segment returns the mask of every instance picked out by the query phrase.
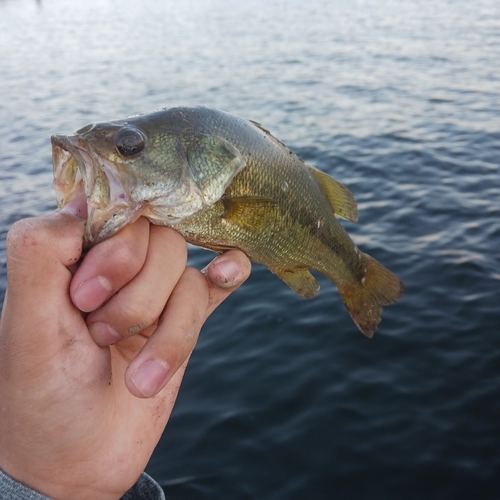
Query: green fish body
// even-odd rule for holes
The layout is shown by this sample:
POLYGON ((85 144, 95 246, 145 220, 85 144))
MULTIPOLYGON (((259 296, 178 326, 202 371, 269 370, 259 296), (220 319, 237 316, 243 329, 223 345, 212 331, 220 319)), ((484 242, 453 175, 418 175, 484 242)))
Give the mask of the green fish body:
POLYGON ((70 137, 56 135, 52 138, 56 189, 59 207, 67 204, 79 191, 85 191, 90 209, 86 237, 89 246, 110 236, 143 214, 154 223, 170 226, 182 234, 189 243, 218 252, 234 248, 241 249, 254 262, 262 264, 286 283, 299 295, 311 299, 320 287, 310 271, 314 270, 326 276, 336 284, 343 302, 358 327, 367 336, 371 338, 380 319, 383 306, 396 302, 403 294, 403 284, 394 274, 356 247, 335 216, 357 222, 356 202, 347 188, 322 172, 307 164, 257 123, 216 110, 200 107, 181 107, 86 127, 70 137))

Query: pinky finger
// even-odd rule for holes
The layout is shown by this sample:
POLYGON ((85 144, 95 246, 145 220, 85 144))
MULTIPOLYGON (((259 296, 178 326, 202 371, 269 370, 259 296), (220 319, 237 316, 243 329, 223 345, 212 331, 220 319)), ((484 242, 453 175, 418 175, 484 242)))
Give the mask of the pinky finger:
POLYGON ((201 272, 206 276, 208 285, 209 297, 207 311, 207 317, 233 292, 249 277, 251 270, 251 263, 247 256, 241 251, 237 250, 230 250, 217 257, 207 266, 201 272))

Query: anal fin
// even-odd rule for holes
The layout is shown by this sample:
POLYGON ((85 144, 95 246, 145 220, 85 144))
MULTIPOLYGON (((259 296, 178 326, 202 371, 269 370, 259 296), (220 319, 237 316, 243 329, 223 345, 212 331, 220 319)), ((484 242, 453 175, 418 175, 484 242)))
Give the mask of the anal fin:
POLYGON ((318 292, 320 287, 318 283, 311 273, 306 269, 297 268, 289 270, 284 269, 270 268, 270 271, 287 284, 294 292, 303 297, 309 299, 314 297, 318 292))

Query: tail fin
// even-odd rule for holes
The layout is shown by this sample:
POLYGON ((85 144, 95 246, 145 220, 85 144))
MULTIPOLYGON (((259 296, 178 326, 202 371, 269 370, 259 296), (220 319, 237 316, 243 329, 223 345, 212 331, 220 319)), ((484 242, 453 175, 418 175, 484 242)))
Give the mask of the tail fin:
POLYGON ((356 324, 363 334, 370 338, 373 337, 374 332, 378 324, 381 320, 380 316, 382 311, 383 306, 389 305, 398 301, 401 297, 404 291, 404 286, 398 277, 367 254, 361 254, 365 265, 365 275, 359 284, 344 287, 339 289, 342 300, 345 306, 356 324))

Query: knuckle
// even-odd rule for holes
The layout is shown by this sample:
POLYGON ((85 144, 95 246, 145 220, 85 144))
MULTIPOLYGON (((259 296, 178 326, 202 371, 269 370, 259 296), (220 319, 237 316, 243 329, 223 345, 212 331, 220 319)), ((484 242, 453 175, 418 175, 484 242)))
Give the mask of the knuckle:
POLYGON ((6 241, 6 251, 7 263, 19 263, 34 260, 38 262, 48 261, 53 262, 60 262, 66 266, 73 264, 81 257, 83 238, 83 224, 68 224, 59 217, 55 212, 44 216, 19 220, 12 225, 7 234, 6 241))
POLYGON ((153 325, 158 319, 163 309, 163 306, 153 304, 145 298, 138 298, 133 304, 129 304, 124 308, 119 316, 121 325, 122 325, 120 329, 124 337, 129 337, 140 333, 147 328, 153 325))
POLYGON ((119 232, 108 240, 104 241, 92 249, 97 255, 103 258, 111 265, 113 269, 126 270, 137 270, 141 268, 145 261, 147 246, 147 224, 143 223, 141 219, 133 224, 124 228, 119 232))
POLYGON ((108 325, 121 337, 125 339, 138 334, 143 333, 149 328, 156 325, 164 307, 164 303, 152 298, 146 293, 139 294, 134 292, 130 293, 130 290, 120 290, 107 302, 100 308, 90 313, 87 319, 88 323, 104 323, 108 325))
POLYGON ((188 286, 197 287, 194 289, 205 291, 208 289, 206 279, 202 273, 196 269, 190 266, 187 266, 184 271, 184 275, 183 277, 186 281, 188 286))
POLYGON ((11 227, 7 234, 6 245, 7 256, 14 256, 18 258, 24 254, 38 251, 39 247, 43 244, 46 239, 46 231, 38 225, 34 223, 32 219, 24 219, 14 223, 11 227))
POLYGON ((114 245, 113 254, 113 260, 116 265, 120 267, 124 265, 128 265, 132 263, 137 259, 136 254, 134 246, 132 243, 127 241, 122 243, 118 245, 114 245))
POLYGON ((183 236, 179 233, 173 229, 168 227, 154 226, 154 227, 157 232, 161 232, 163 239, 167 241, 172 245, 176 247, 177 251, 182 255, 187 256, 187 249, 186 242, 183 236))
POLYGON ((145 322, 138 322, 133 324, 127 329, 125 333, 127 338, 128 337, 133 336, 138 334, 142 332, 143 330, 151 325, 145 322))
POLYGON ((195 346, 197 342, 200 330, 200 327, 194 322, 191 324, 186 324, 181 327, 179 327, 179 331, 177 333, 178 337, 181 341, 183 346, 186 353, 191 351, 195 346))
POLYGON ((137 245, 130 241, 123 241, 118 244, 115 242, 110 242, 111 247, 108 253, 110 263, 117 269, 128 269, 141 267, 143 263, 141 259, 142 255, 138 250, 137 245))

